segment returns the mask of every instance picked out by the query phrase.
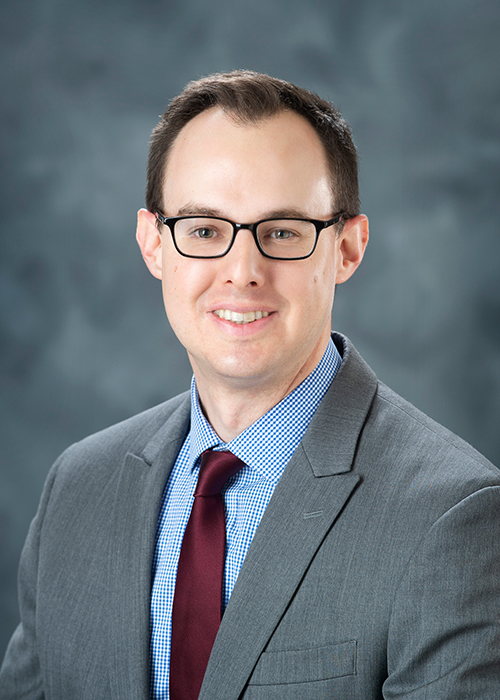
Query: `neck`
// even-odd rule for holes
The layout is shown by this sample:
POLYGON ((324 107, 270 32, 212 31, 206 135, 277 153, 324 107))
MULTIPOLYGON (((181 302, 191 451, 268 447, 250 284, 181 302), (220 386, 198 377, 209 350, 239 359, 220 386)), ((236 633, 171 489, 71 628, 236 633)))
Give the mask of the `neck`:
POLYGON ((293 391, 315 368, 321 359, 326 348, 326 344, 299 366, 293 374, 289 374, 280 381, 271 382, 268 377, 250 380, 237 378, 226 378, 206 376, 191 358, 201 406, 207 419, 219 437, 226 443, 235 438, 293 391))

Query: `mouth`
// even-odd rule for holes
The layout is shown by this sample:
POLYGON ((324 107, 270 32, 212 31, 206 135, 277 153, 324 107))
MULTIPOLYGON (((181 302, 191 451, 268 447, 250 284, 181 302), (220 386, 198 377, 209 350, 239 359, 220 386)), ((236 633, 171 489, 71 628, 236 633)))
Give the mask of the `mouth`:
POLYGON ((251 311, 243 313, 231 311, 226 309, 219 309, 212 312, 217 316, 222 319, 238 324, 248 324, 265 317, 269 316, 269 312, 263 311, 251 311))

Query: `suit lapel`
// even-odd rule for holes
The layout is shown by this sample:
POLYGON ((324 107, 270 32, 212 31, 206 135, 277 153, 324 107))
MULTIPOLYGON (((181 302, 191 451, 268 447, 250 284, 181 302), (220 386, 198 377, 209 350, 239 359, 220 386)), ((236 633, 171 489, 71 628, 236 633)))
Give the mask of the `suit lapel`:
POLYGON ((278 484, 261 521, 241 570, 225 613, 213 648, 200 695, 200 700, 234 700, 240 696, 256 663, 290 602, 312 559, 360 480, 351 470, 358 439, 376 390, 376 377, 352 347, 340 336, 335 341, 342 344, 344 357, 342 367, 278 484))
POLYGON ((116 700, 146 700, 149 696, 149 643, 151 572, 157 522, 164 486, 188 430, 190 402, 188 397, 153 437, 139 454, 126 454, 116 490, 115 500, 111 518, 109 567, 108 642, 110 653, 110 674, 112 697, 116 700))

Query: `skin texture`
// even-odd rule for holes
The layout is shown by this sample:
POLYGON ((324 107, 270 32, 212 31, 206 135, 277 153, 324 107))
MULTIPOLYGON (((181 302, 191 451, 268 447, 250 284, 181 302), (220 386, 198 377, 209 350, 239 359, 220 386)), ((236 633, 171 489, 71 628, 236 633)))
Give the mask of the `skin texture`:
MULTIPOLYGON (((346 281, 360 264, 368 239, 368 221, 363 215, 347 221, 339 237, 332 226, 321 233, 316 251, 309 259, 298 261, 272 261, 259 253, 250 230, 240 231, 230 252, 224 258, 209 260, 188 259, 176 253, 168 226, 158 231, 154 214, 143 209, 138 212, 137 239, 149 271, 162 282, 165 309, 172 328, 187 351, 195 375, 203 409, 218 435, 226 441, 236 436, 294 389, 318 364, 329 340, 335 285, 346 281), (269 316, 242 326, 219 318, 213 313, 220 308, 238 312, 267 311, 269 316)), ((167 216, 210 213, 236 221, 247 223, 274 216, 295 216, 328 220, 335 212, 329 171, 321 142, 307 120, 293 112, 286 112, 251 125, 238 124, 217 107, 200 114, 186 125, 173 144, 166 170, 163 213, 167 216)))

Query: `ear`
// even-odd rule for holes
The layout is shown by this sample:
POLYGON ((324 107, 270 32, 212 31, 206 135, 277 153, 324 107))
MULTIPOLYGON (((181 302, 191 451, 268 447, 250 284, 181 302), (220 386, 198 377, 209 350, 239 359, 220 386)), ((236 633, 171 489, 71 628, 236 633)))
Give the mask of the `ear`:
POLYGON ((139 209, 137 217, 136 239, 140 248, 143 258, 151 274, 158 279, 162 279, 162 238, 157 226, 155 215, 145 209, 139 209))
POLYGON ((336 242, 338 248, 336 280, 336 284, 341 284, 351 277, 361 262, 369 239, 369 231, 368 220, 365 215, 359 215, 351 219, 345 221, 343 230, 336 242))

